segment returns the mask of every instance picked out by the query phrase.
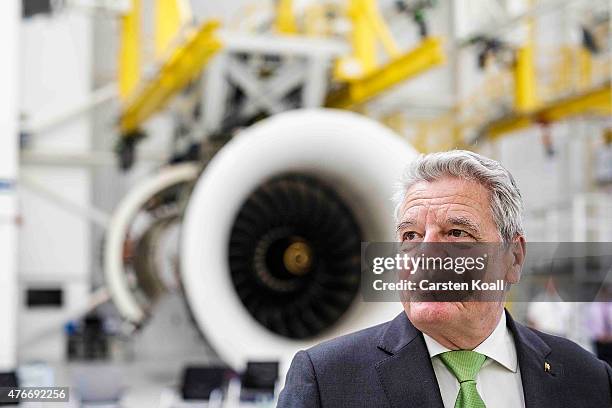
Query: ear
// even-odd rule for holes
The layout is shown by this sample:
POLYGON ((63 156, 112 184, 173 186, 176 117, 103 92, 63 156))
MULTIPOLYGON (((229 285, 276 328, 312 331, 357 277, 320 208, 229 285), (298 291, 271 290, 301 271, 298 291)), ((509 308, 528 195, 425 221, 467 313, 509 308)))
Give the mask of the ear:
POLYGON ((518 234, 510 244, 509 250, 508 248, 511 265, 506 274, 505 279, 508 283, 515 284, 519 282, 521 274, 522 267, 524 263, 526 255, 526 242, 524 236, 518 234))

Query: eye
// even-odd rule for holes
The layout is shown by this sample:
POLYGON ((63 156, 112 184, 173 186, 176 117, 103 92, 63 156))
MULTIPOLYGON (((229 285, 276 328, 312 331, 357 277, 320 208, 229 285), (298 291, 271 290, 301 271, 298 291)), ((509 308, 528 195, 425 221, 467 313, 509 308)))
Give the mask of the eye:
POLYGON ((402 241, 411 241, 417 238, 418 236, 418 234, 416 232, 412 231, 407 231, 402 234, 402 241))
POLYGON ((452 229, 448 231, 449 236, 451 236, 457 238, 471 237, 471 234, 459 229, 452 229))

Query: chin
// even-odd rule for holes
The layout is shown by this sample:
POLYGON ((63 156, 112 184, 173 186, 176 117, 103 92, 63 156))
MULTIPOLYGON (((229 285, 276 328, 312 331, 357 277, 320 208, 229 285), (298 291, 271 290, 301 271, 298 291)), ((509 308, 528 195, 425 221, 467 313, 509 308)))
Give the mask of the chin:
POLYGON ((460 321, 466 311, 461 303, 449 302, 408 302, 404 304, 404 308, 411 322, 418 328, 447 323, 460 321))

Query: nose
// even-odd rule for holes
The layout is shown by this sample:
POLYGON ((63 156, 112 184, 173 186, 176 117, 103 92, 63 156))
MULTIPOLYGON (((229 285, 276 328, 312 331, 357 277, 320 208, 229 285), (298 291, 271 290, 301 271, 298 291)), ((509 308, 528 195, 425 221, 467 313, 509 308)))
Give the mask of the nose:
POLYGON ((442 232, 441 229, 434 226, 430 228, 426 228, 424 237, 420 247, 421 252, 425 255, 429 257, 443 257, 447 255, 447 249, 443 243, 447 242, 446 238, 442 232))
POLYGON ((444 238, 438 228, 426 228, 422 243, 428 243, 443 242, 444 238))

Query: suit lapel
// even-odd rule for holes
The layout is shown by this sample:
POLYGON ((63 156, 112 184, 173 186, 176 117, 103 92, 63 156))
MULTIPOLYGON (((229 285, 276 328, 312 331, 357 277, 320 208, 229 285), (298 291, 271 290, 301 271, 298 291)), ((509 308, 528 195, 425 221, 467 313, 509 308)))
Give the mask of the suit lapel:
POLYGON ((380 381, 391 406, 395 408, 404 407, 419 407, 444 408, 439 388, 422 334, 413 326, 402 311, 390 324, 381 337, 378 347, 387 353, 388 357, 378 362, 375 368, 380 381))
POLYGON ((561 363, 549 360, 548 357, 551 351, 550 347, 538 336, 529 329, 515 322, 507 311, 507 325, 514 337, 524 393, 526 408, 551 408, 563 405, 563 401, 559 401, 557 397, 560 393, 558 392, 563 372, 561 363))

